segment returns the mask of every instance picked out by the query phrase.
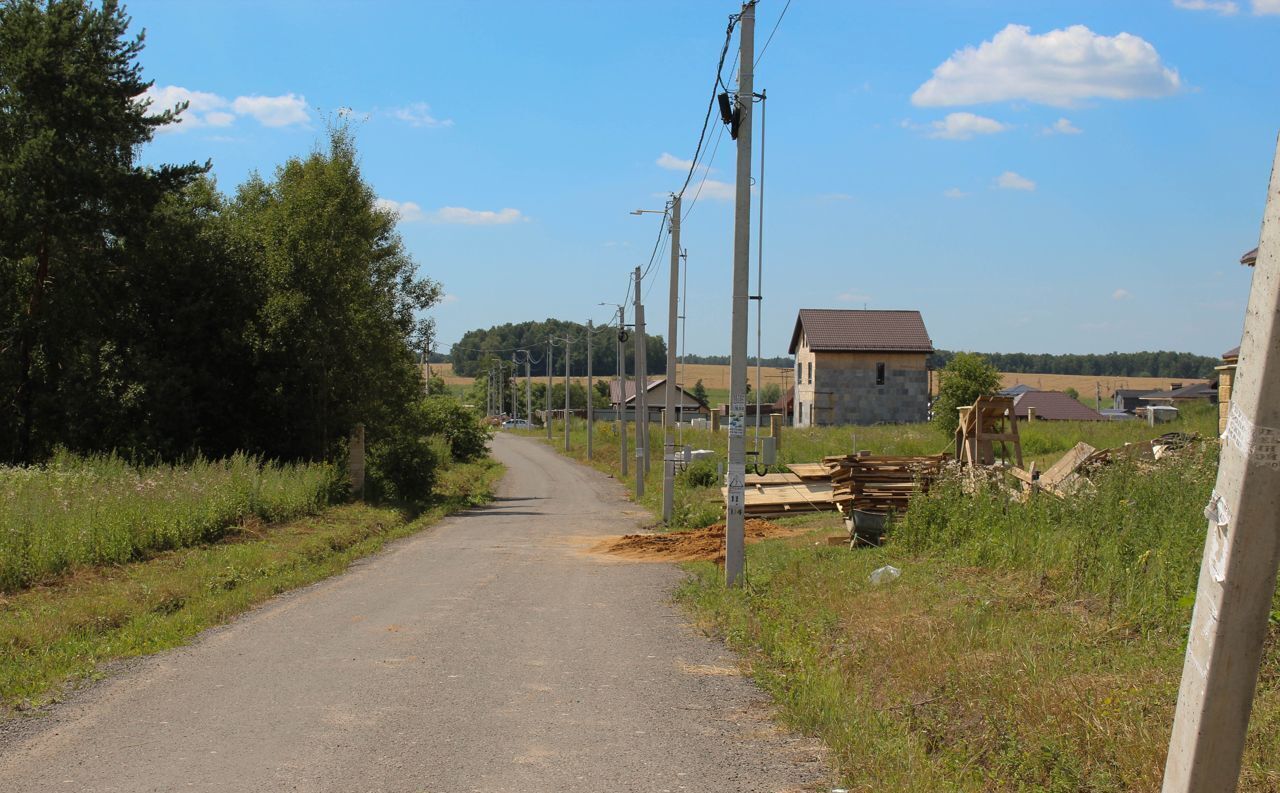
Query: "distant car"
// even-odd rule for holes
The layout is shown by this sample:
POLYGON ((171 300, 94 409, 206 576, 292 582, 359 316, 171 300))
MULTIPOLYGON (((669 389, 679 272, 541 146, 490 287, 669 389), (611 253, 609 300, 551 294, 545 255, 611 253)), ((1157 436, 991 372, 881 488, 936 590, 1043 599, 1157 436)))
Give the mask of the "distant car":
POLYGON ((502 429, 533 429, 533 425, 527 419, 508 419, 502 423, 502 429))

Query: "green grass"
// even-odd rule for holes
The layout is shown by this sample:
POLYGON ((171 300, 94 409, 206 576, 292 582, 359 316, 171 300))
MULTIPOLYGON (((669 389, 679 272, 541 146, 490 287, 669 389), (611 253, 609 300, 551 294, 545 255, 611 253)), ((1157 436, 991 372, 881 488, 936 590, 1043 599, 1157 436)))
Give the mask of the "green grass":
POLYGON ((96 568, 82 567, 49 585, 40 585, 0 599, 0 720, 54 700, 68 687, 99 672, 103 663, 164 650, 184 643, 203 631, 281 592, 313 582, 344 570, 353 560, 378 550, 388 541, 420 531, 448 513, 489 500, 502 468, 489 460, 451 467, 443 472, 430 506, 414 518, 398 510, 357 504, 330 508, 314 516, 266 525, 252 521, 229 528, 219 542, 161 552, 145 561, 96 568))
MULTIPOLYGON (((787 724, 823 738, 846 788, 859 791, 1152 791, 1159 790, 1205 528, 1202 512, 1216 472, 1216 445, 1212 441, 1147 470, 1121 463, 1094 476, 1095 488, 1068 502, 1043 495, 1025 504, 1013 503, 995 487, 967 495, 956 483, 944 483, 925 498, 918 498, 884 548, 850 551, 813 545, 814 537, 749 546, 746 586, 726 591, 719 568, 697 564, 679 596, 704 625, 746 656, 756 679, 775 696, 787 724), (886 563, 903 570, 902 578, 887 585, 871 586, 867 574, 886 563)), ((1280 739, 1280 627, 1273 623, 1255 704, 1241 790, 1280 791, 1280 768, 1273 756, 1280 739)))
POLYGON ((59 575, 75 565, 121 564, 155 552, 216 540, 231 528, 251 517, 276 522, 316 512, 329 504, 338 478, 333 466, 322 464, 281 465, 242 455, 219 461, 199 460, 192 464, 135 467, 114 456, 79 458, 63 454, 44 466, 29 468, 0 467, 0 591, 12 591, 59 575))

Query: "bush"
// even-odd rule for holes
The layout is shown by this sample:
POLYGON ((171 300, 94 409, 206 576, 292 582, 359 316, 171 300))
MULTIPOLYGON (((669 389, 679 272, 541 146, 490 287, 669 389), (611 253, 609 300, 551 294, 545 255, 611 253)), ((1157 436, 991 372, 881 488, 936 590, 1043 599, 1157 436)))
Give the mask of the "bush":
POLYGON ((933 425, 945 436, 949 437, 953 435, 958 424, 958 408, 970 405, 980 396, 996 394, 1001 383, 999 372, 981 355, 970 353, 957 353, 939 373, 939 393, 933 404, 933 425))
POLYGON ((680 478, 685 485, 692 487, 712 487, 720 484, 720 479, 715 461, 708 459, 693 461, 681 473, 680 478))
POLYGON ((461 462, 472 462, 487 455, 487 444, 490 438, 490 430, 482 424, 480 413, 448 395, 427 396, 418 406, 412 419, 413 427, 426 435, 439 436, 447 442, 452 459, 461 462))
POLYGON ((439 436, 420 436, 405 434, 396 434, 371 445, 367 453, 367 481, 368 495, 375 500, 394 500, 419 504, 425 502, 432 493, 441 470, 447 466, 450 458, 449 443, 439 436))

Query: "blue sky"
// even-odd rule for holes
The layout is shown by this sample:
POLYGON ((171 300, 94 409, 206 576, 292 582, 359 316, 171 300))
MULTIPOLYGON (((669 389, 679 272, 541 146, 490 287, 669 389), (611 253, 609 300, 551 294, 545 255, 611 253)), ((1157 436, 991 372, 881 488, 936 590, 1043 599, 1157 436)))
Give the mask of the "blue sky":
MULTIPOLYGON (((1061 353, 1174 349, 1214 355, 1238 343, 1251 276, 1237 258, 1256 243, 1280 118, 1280 0, 970 1, 834 2, 793 0, 757 70, 756 90, 767 89, 764 249, 764 354, 784 354, 800 307, 919 308, 938 348, 1061 353)), ((684 180, 676 162, 693 156, 728 16, 739 9, 734 2, 387 2, 134 0, 127 9, 148 37, 141 63, 160 100, 191 99, 187 122, 146 147, 151 163, 210 159, 223 191, 318 145, 327 115, 351 107, 366 180, 401 212, 400 231, 423 273, 442 282, 449 297, 434 311, 443 350, 469 328, 548 317, 603 321, 624 297, 631 268, 648 262, 660 219, 629 210, 657 208, 684 180)), ((701 196, 684 222, 689 268, 688 351, 707 354, 729 352, 734 144, 723 134, 701 196)), ((652 270, 647 314, 652 331, 665 328, 665 259, 652 270)), ((773 27, 786 0, 761 0, 757 10, 757 47, 773 27)))

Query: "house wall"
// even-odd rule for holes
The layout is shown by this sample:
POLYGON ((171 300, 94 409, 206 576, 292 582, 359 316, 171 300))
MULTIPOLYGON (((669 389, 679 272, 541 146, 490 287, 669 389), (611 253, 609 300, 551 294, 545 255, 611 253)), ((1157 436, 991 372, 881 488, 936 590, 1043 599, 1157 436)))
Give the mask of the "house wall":
MULTIPOLYGON (((816 362, 816 356, 809 348, 806 336, 802 328, 795 353, 796 366, 793 381, 796 389, 794 399, 793 426, 813 426, 813 407, 815 400, 815 387, 810 375, 810 370, 816 362)), ((812 377, 816 379, 817 373, 815 369, 812 377)))
POLYGON ((813 406, 806 408, 803 426, 849 424, 901 423, 918 422, 927 420, 929 393, 929 376, 926 365, 927 355, 922 353, 828 352, 814 353, 814 383, 805 401, 813 406), (884 383, 877 385, 877 364, 885 364, 884 383))

